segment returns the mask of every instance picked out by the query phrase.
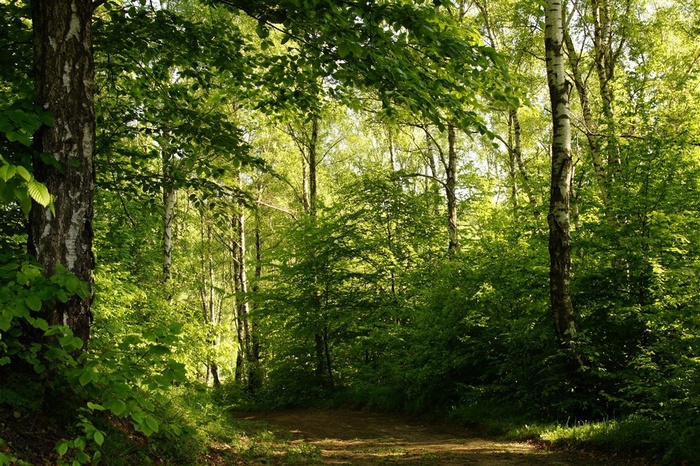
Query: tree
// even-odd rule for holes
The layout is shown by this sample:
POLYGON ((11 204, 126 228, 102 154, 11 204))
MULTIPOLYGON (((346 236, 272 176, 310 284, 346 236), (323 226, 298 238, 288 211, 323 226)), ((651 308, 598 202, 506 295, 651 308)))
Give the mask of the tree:
MULTIPOLYGON (((30 250, 44 267, 46 275, 52 275, 63 267, 83 281, 90 283, 94 262, 92 250, 93 189, 95 175, 93 165, 95 148, 94 72, 92 33, 93 2, 89 0, 73 0, 69 2, 56 2, 36 0, 31 3, 34 41, 34 75, 37 103, 40 107, 53 113, 53 125, 43 125, 35 135, 34 146, 38 154, 34 161, 35 178, 46 185, 54 200, 54 209, 34 204, 30 220, 30 250)), ((91 320, 90 297, 73 296, 65 303, 59 303, 46 311, 47 323, 66 325, 85 343, 89 340, 91 320)))
POLYGON ((557 338, 563 345, 567 346, 576 339, 578 331, 571 295, 571 245, 570 200, 573 171, 573 163, 571 151, 571 128, 569 104, 570 83, 566 80, 563 32, 564 28, 563 15, 563 0, 548 0, 545 12, 546 25, 545 32, 545 42, 547 73, 552 115, 551 175, 549 212, 547 217, 549 228, 550 280, 550 292, 551 304, 557 338))

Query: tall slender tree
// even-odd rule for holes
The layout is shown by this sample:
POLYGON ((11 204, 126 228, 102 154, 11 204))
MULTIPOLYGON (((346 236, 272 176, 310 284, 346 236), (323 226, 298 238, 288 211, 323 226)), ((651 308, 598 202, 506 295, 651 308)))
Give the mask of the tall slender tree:
POLYGON ((550 299, 556 334, 560 342, 565 345, 572 342, 576 337, 578 332, 571 294, 571 243, 570 200, 573 171, 573 162, 571 150, 571 126, 569 106, 569 96, 571 84, 567 80, 565 71, 563 5, 564 0, 548 0, 545 12, 545 37, 546 65, 552 116, 550 203, 548 216, 549 234, 550 274, 550 299))

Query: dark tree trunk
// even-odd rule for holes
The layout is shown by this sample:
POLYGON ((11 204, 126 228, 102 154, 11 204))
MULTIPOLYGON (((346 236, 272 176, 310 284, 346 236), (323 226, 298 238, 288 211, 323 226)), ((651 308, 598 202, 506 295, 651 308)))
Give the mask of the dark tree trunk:
POLYGON ((456 133, 454 125, 448 125, 448 158, 446 166, 446 185, 445 183, 448 212, 448 223, 449 237, 448 252, 451 256, 455 254, 460 250, 459 239, 456 189, 457 183, 457 163, 456 140, 456 133))
MULTIPOLYGON (((247 388, 250 393, 255 393, 262 385, 262 375, 260 367, 260 345, 257 333, 255 322, 250 320, 251 345, 249 358, 250 364, 248 372, 248 381, 247 388)), ((255 209, 255 264, 254 273, 255 281, 252 290, 254 294, 259 291, 259 287, 258 283, 262 275, 262 238, 260 228, 261 219, 260 218, 260 209, 255 209)), ((254 300, 251 305, 254 312, 256 309, 257 305, 254 300)), ((258 192, 262 193, 262 187, 258 192)))
POLYGON ((174 188, 170 187, 164 187, 163 198, 164 205, 163 244, 163 280, 165 284, 171 280, 173 242, 173 223, 175 210, 176 192, 174 188))
MULTIPOLYGON (((42 126, 35 136, 34 144, 37 151, 49 154, 61 165, 60 169, 36 158, 34 162, 35 177, 46 185, 54 200, 55 214, 35 203, 30 214, 30 231, 29 248, 50 275, 56 273, 58 263, 85 282, 91 283, 93 265, 92 243, 95 131, 94 97, 93 93, 94 73, 91 18, 93 6, 91 0, 33 0, 31 4, 33 27, 34 53, 34 74, 37 102, 41 107, 54 113, 54 126, 42 126)), ((65 304, 60 303, 45 312, 48 323, 67 325, 85 344, 89 340, 92 317, 89 298, 73 296, 65 304)))

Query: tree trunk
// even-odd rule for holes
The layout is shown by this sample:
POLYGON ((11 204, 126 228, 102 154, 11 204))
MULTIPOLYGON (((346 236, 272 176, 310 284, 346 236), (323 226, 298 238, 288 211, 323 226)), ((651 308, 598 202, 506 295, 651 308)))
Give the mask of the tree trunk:
POLYGON ((210 381, 216 386, 220 385, 216 355, 220 345, 219 326, 221 319, 221 315, 220 308, 217 308, 216 299, 214 264, 211 247, 212 241, 211 234, 211 230, 206 223, 206 217, 203 208, 200 212, 200 237, 202 246, 201 255, 201 290, 200 295, 204 322, 212 334, 208 339, 212 352, 208 355, 205 363, 207 369, 205 382, 209 385, 210 381))
MULTIPOLYGON (((436 182, 440 177, 438 171, 435 155, 434 146, 434 142, 431 137, 426 128, 423 129, 426 136, 426 158, 427 170, 425 182, 425 192, 427 193, 431 190, 435 195, 435 199, 439 198, 440 194, 439 190, 440 188, 436 182), (428 178, 432 176, 432 180, 428 178)), ((432 208, 434 215, 439 215, 440 211, 440 206, 438 203, 430 202, 433 200, 429 198, 427 200, 428 204, 428 208, 432 208)))
POLYGON ((545 43, 547 75, 551 104, 553 128, 551 152, 552 159, 550 193, 550 207, 548 216, 549 232, 550 278, 550 298, 556 334, 561 344, 567 346, 576 339, 578 333, 571 296, 571 269, 570 196, 573 168, 571 152, 571 130, 568 98, 570 85, 566 80, 563 49, 563 11, 562 0, 548 0, 546 11, 545 43))
MULTIPOLYGON (((248 372, 248 381, 247 388, 250 393, 255 393, 262 385, 262 376, 260 368, 260 344, 257 335, 255 321, 250 321, 251 343, 251 353, 249 357, 250 365, 248 372)), ((260 209, 255 209, 255 264, 254 273, 255 281, 252 290, 255 295, 259 290, 259 281, 262 275, 262 238, 260 228, 261 219, 260 218, 260 209)), ((255 300, 252 305, 252 311, 256 310, 255 300)), ((262 194, 261 186, 259 189, 259 198, 262 194)))
POLYGON ((449 255, 454 255, 460 250, 459 239, 456 190, 457 182, 457 163, 456 140, 456 134, 454 125, 448 125, 448 158, 446 166, 446 181, 445 188, 447 200, 448 214, 448 222, 449 238, 448 251, 449 255))
POLYGON ((247 296, 248 288, 246 254, 245 215, 241 206, 241 210, 234 220, 234 229, 238 245, 234 248, 238 256, 234 259, 237 263, 237 277, 235 281, 238 285, 236 290, 237 300, 238 333, 239 343, 239 350, 242 354, 239 380, 245 379, 247 389, 252 392, 257 383, 255 379, 257 360, 256 344, 250 312, 250 305, 247 296))
MULTIPOLYGON (((602 112, 608 136, 605 139, 608 159, 608 167, 617 166, 621 163, 618 144, 614 136, 615 129, 614 110, 614 95, 612 85, 615 68, 615 54, 613 50, 611 6, 610 0, 592 0, 591 2, 594 24, 594 46, 596 67, 602 106, 602 112)), ((608 171, 608 176, 612 178, 612 172, 608 171)))
POLYGON ((517 215, 519 207, 518 194, 517 171, 517 165, 514 144, 514 137, 512 111, 509 118, 508 151, 509 158, 508 161, 509 176, 511 184, 510 189, 510 196, 514 214, 517 215))
POLYGON ((233 264, 233 289, 235 298, 234 307, 235 320, 237 333, 238 350, 236 355, 235 378, 237 382, 245 382, 246 360, 246 334, 246 327, 243 322, 242 308, 241 304, 243 300, 242 293, 241 270, 241 241, 240 236, 241 224, 240 219, 238 214, 233 214, 231 221, 231 227, 233 234, 233 240, 231 246, 231 256, 233 264))
POLYGON ((514 161, 518 171, 522 180, 522 186, 524 190, 533 211, 535 217, 539 217, 540 211, 532 189, 529 176, 527 173, 522 156, 521 131, 521 126, 517 109, 514 109, 509 111, 509 125, 512 136, 512 144, 509 149, 512 153, 511 157, 514 161))
POLYGON ((176 195, 176 191, 171 187, 164 187, 163 197, 164 207, 163 254, 163 280, 165 283, 169 282, 171 275, 172 260, 173 240, 172 226, 173 224, 176 195))
POLYGON ((602 103, 602 111, 603 115, 608 121, 612 120, 613 114, 613 93, 610 85, 614 75, 614 69, 615 65, 612 47, 612 29, 610 0, 592 0, 592 5, 594 24, 594 46, 596 62, 596 67, 599 83, 599 87, 602 103))
MULTIPOLYGON (((308 143, 309 181, 309 215, 315 219, 317 212, 317 154, 318 132, 318 116, 315 115, 312 120, 312 128, 308 143)), ((325 380, 325 376, 329 368, 326 363, 326 341, 322 332, 317 331, 314 336, 316 359, 316 373, 323 386, 329 382, 325 380)), ((314 296, 314 302, 317 303, 316 310, 320 318, 321 309, 319 296, 314 296)), ((317 281, 316 276, 313 280, 317 281)))
POLYGON ((318 131, 318 117, 314 115, 312 122, 312 127, 308 150, 309 176, 309 213, 312 217, 316 217, 317 207, 317 153, 318 131))
MULTIPOLYGON (((48 153, 61 165, 60 169, 43 162, 37 157, 34 161, 35 177, 47 186, 54 199, 55 215, 47 208, 34 204, 30 216, 29 249, 45 268, 47 275, 55 274, 59 263, 84 282, 91 283, 94 264, 92 249, 93 190, 94 182, 95 119, 93 86, 94 72, 91 19, 93 6, 90 0, 64 0, 60 1, 32 0, 31 5, 33 26, 35 87, 38 106, 53 113, 54 122, 53 126, 42 126, 35 136, 34 147, 38 153, 48 153)), ((48 323, 67 325, 86 345, 89 339, 92 317, 89 297, 81 298, 74 295, 65 304, 59 303, 47 310, 45 315, 48 323)))

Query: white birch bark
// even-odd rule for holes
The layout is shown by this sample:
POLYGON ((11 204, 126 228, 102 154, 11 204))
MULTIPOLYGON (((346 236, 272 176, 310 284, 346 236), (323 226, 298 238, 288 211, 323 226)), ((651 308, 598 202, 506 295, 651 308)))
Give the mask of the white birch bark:
POLYGON ((550 297, 556 332, 559 341, 566 345, 577 337, 577 329, 573 304, 571 298, 571 248, 570 197, 573 172, 573 162, 571 152, 571 128, 569 102, 570 83, 566 80, 564 48, 563 0, 548 0, 545 15, 545 42, 547 74, 552 114, 551 176, 550 189, 550 207, 548 216, 550 265, 550 297))

